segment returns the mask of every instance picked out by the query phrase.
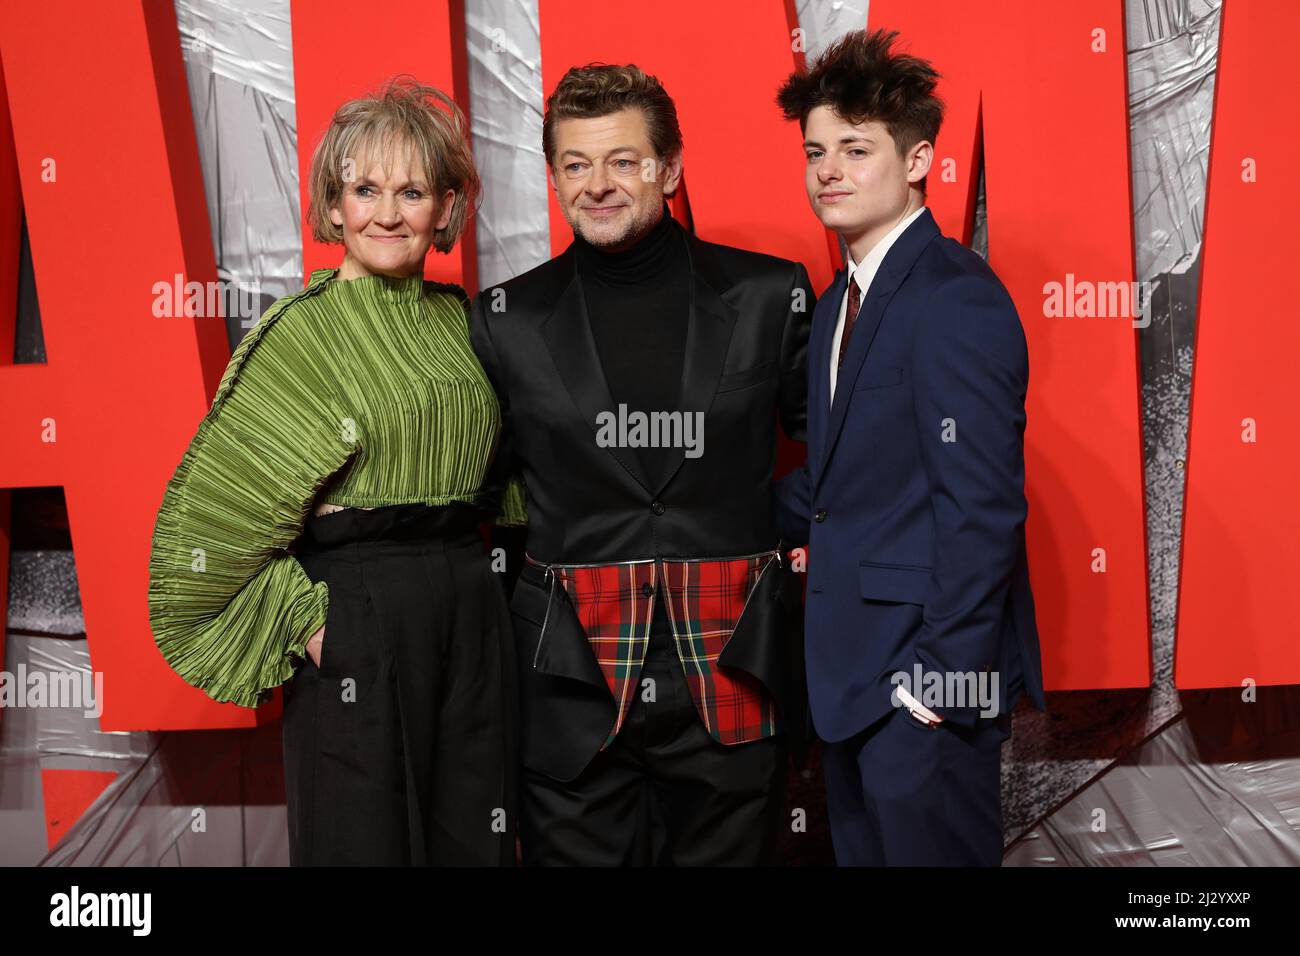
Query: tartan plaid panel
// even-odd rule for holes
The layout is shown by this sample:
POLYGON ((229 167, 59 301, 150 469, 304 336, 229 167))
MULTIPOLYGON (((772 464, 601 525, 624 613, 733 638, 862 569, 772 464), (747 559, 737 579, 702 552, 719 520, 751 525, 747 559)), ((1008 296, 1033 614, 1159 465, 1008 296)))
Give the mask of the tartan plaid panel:
POLYGON ((690 692, 700 716, 712 737, 724 744, 735 744, 770 736, 778 730, 775 703, 760 681, 744 672, 719 668, 716 663, 743 612, 748 597, 771 555, 727 561, 663 561, 669 616, 690 692))
POLYGON ((618 708, 616 720, 601 749, 605 749, 617 736, 637 692, 637 681, 648 647, 655 598, 653 590, 648 597, 643 592, 644 585, 656 585, 657 569, 654 563, 614 564, 595 567, 555 568, 582 625, 618 708))

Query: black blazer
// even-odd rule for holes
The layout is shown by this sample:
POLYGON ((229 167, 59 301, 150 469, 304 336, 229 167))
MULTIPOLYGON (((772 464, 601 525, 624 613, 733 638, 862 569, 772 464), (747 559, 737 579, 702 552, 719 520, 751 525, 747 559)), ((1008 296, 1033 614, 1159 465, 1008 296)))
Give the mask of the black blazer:
MULTIPOLYGON (((573 247, 537 268, 479 294, 471 310, 471 342, 498 395, 503 417, 502 441, 492 471, 496 481, 521 473, 527 490, 527 552, 546 563, 600 563, 652 557, 719 558, 766 551, 780 545, 770 506, 778 420, 790 439, 806 440, 806 348, 815 298, 804 266, 784 259, 705 242, 688 233, 692 296, 679 401, 673 411, 704 413, 702 454, 694 458, 675 448, 676 463, 662 483, 647 480, 635 448, 602 446, 597 442, 598 414, 617 411, 604 377, 575 270, 573 247)), ((560 779, 573 779, 597 751, 614 720, 615 706, 585 638, 558 588, 557 607, 532 574, 521 575, 511 603, 520 663, 523 763, 560 779), (547 655, 534 661, 542 622, 547 622, 547 655)), ((805 732, 801 651, 798 678, 792 680, 789 646, 801 633, 797 583, 785 568, 773 578, 772 595, 732 638, 725 653, 749 661, 761 680, 791 685, 776 697, 796 738, 805 732)))

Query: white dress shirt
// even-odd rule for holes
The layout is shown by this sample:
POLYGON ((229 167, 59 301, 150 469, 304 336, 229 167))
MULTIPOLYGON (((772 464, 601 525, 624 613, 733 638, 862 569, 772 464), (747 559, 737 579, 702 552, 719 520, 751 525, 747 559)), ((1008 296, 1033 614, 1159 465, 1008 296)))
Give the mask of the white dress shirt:
MULTIPOLYGON (((856 282, 860 290, 860 302, 865 303, 872 282, 885 256, 896 240, 926 209, 924 205, 899 223, 869 251, 860 264, 854 262, 851 255, 847 255, 847 282, 856 282)), ((846 282, 845 294, 841 301, 829 359, 830 400, 833 402, 837 381, 840 345, 844 330, 849 288, 846 282)), ((904 706, 921 714, 932 721, 942 721, 940 717, 922 705, 899 685, 896 693, 904 706)))
MULTIPOLYGON (((867 253, 861 264, 855 263, 850 253, 846 254, 848 277, 848 282, 857 282, 860 290, 860 302, 865 304, 871 283, 883 259, 895 241, 910 224, 926 210, 924 205, 899 223, 867 253)), ((839 314, 830 350, 829 365, 830 400, 833 402, 837 381, 840 345, 843 334, 849 287, 846 282, 845 294, 839 306, 839 314)))

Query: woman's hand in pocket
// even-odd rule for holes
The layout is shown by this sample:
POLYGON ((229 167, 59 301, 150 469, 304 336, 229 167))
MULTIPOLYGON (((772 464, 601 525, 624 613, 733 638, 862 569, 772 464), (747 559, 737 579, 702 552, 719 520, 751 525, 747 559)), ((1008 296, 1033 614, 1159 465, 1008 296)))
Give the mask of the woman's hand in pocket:
POLYGON ((323 624, 320 629, 311 636, 305 646, 306 653, 318 670, 320 666, 320 656, 323 643, 323 636, 325 632, 325 627, 323 624))

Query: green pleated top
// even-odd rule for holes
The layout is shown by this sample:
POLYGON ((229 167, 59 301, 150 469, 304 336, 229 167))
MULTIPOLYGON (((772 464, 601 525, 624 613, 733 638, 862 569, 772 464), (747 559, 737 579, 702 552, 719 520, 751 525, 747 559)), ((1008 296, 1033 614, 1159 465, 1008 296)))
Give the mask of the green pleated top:
MULTIPOLYGON (((501 421, 496 397, 469 344, 466 294, 458 287, 427 281, 419 274, 400 279, 371 275, 343 281, 335 268, 313 271, 306 289, 277 300, 236 346, 211 406, 167 486, 152 538, 148 601, 152 632, 163 657, 185 680, 219 701, 254 707, 291 676, 309 637, 325 624, 329 595, 325 581, 313 584, 290 549, 316 502, 363 507, 415 503, 481 502, 481 489, 496 450, 501 421)), ((517 480, 505 488, 499 523, 520 524, 527 521, 521 484, 517 480)))

